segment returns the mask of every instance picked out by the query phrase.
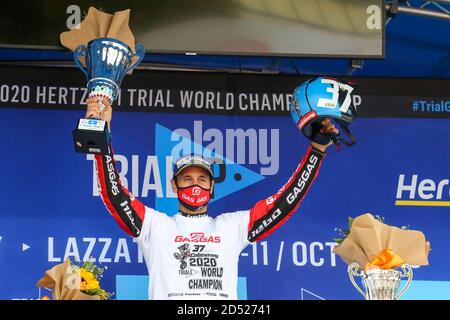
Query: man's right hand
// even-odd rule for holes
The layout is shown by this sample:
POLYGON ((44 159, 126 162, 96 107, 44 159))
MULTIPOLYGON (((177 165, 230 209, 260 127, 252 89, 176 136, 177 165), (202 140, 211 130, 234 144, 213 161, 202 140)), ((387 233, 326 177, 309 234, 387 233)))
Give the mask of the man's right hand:
POLYGON ((112 119, 112 108, 107 99, 102 99, 94 97, 91 97, 86 100, 87 104, 87 108, 86 117, 87 118, 93 117, 98 118, 107 122, 109 127, 111 119, 112 119), (98 103, 100 99, 101 103, 98 103), (104 107, 102 105, 103 103, 104 107))

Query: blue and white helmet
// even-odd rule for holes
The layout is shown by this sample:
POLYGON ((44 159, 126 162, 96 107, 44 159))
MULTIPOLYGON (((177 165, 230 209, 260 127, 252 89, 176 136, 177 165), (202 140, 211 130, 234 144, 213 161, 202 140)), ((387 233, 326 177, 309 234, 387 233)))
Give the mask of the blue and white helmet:
POLYGON ((355 139, 348 129, 349 125, 357 115, 357 110, 353 103, 353 92, 354 88, 347 83, 341 81, 333 78, 323 77, 318 77, 306 81, 295 89, 290 104, 290 113, 292 118, 296 125, 307 138, 320 144, 327 144, 331 139, 336 145, 341 141, 347 145, 354 145, 355 139), (350 142, 331 134, 323 134, 318 131, 322 128, 321 121, 325 118, 330 118, 340 125, 344 132, 350 138, 350 142))

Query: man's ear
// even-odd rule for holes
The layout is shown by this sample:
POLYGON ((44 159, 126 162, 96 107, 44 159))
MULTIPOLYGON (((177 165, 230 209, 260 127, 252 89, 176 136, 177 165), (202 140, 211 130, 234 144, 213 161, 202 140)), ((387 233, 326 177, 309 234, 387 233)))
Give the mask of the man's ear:
POLYGON ((171 179, 172 192, 173 191, 176 195, 177 191, 177 188, 176 183, 174 179, 171 179))

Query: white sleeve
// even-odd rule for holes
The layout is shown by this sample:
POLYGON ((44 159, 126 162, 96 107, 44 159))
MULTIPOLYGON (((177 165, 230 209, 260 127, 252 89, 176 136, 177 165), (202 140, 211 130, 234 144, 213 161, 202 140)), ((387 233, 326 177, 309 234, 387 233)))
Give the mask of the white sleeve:
POLYGON ((235 244, 236 242, 237 247, 236 249, 240 252, 250 243, 248 240, 248 228, 250 217, 250 213, 249 209, 244 211, 240 211, 229 213, 225 213, 220 215, 216 218, 219 223, 224 225, 225 228, 231 232, 236 231, 235 244))
POLYGON ((146 211, 145 216, 141 230, 140 235, 136 239, 136 243, 143 248, 148 248, 153 231, 157 226, 161 226, 166 220, 170 220, 170 217, 166 214, 155 210, 147 206, 145 207, 146 211))

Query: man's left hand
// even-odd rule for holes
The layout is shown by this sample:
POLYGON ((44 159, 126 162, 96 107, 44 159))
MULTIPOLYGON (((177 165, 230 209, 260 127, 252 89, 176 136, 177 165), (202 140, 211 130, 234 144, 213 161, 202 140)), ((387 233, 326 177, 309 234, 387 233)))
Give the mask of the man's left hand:
MULTIPOLYGON (((327 133, 339 135, 339 131, 331 121, 330 118, 324 118, 321 124, 324 126, 320 129, 320 133, 327 133)), ((329 143, 325 145, 319 144, 315 142, 311 142, 311 145, 322 152, 325 152, 328 147, 334 142, 330 141, 329 143)))

